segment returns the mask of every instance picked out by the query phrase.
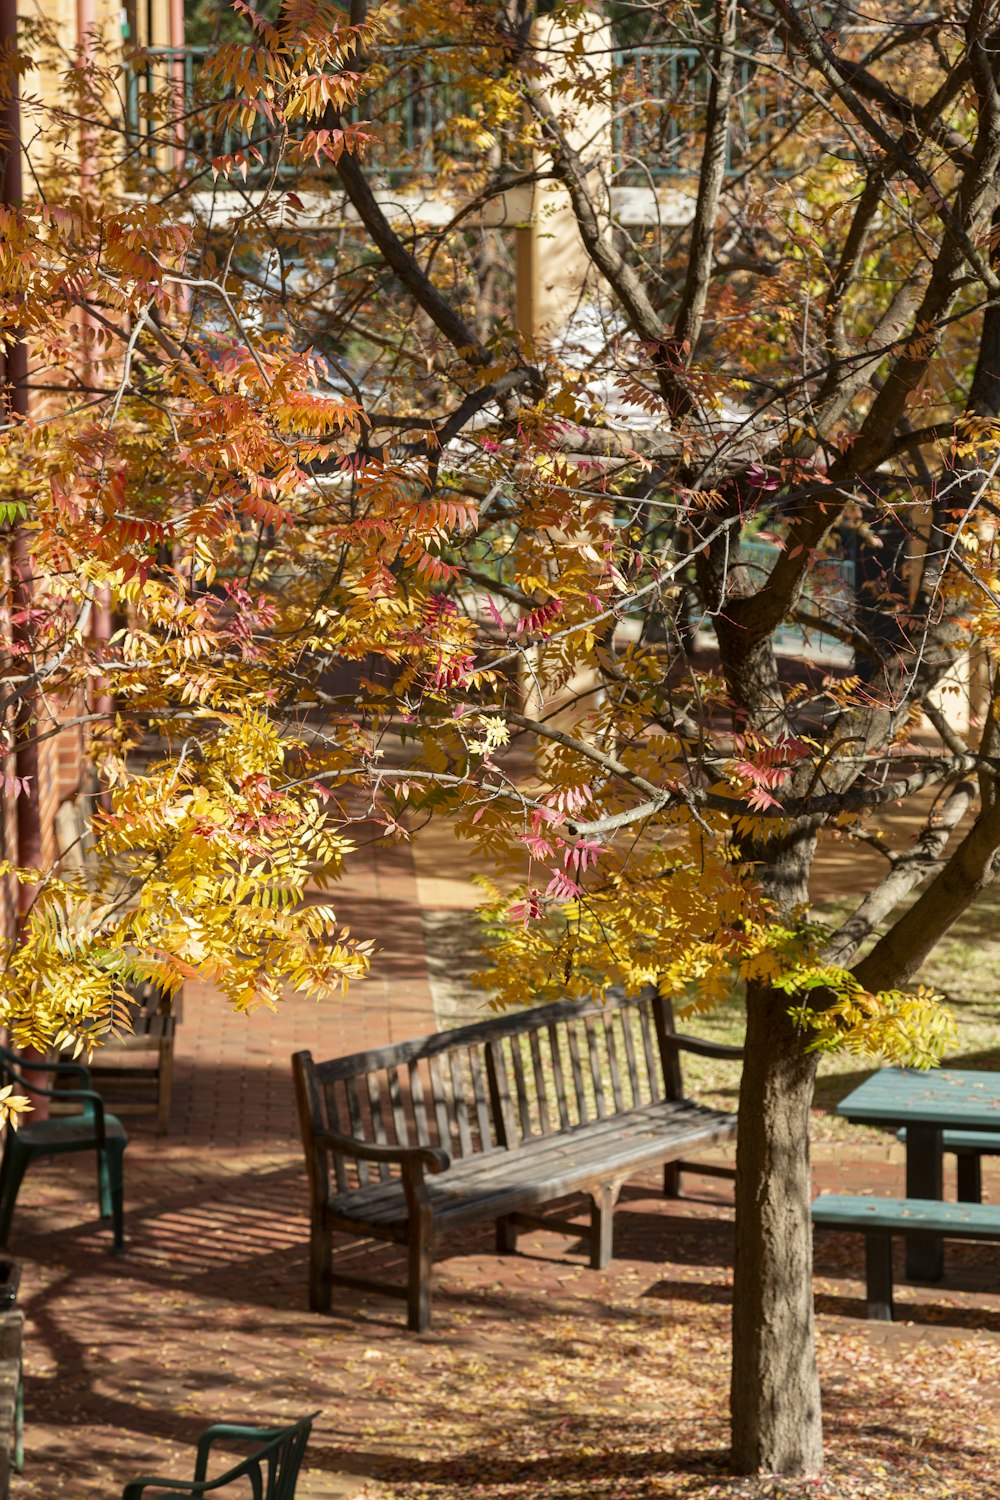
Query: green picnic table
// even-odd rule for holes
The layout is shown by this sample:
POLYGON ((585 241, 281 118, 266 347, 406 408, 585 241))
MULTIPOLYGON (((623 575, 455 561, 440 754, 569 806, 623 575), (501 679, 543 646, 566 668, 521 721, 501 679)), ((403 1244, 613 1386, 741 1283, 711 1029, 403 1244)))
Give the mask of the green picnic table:
MULTIPOLYGON (((852 1122, 905 1129, 906 1153, 906 1198, 943 1200, 942 1158, 945 1150, 1000 1154, 1000 1073, 953 1069, 919 1070, 886 1068, 873 1075, 838 1104, 837 1112, 852 1122)), ((935 1281, 943 1275, 943 1242, 941 1236, 924 1232, 907 1235, 906 1274, 913 1279, 935 1281)))

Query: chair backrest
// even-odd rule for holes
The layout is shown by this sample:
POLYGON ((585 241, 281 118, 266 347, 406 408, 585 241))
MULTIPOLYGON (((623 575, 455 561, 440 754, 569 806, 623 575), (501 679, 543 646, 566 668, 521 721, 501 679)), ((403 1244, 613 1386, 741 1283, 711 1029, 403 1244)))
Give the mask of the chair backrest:
POLYGON ((240 1470, 249 1477, 255 1500, 294 1500, 297 1482, 311 1430, 313 1417, 311 1416, 276 1433, 272 1441, 245 1461, 245 1466, 238 1466, 231 1474, 235 1478, 240 1470))
MULTIPOLYGON (((229 1483, 246 1480, 253 1500, 294 1500, 296 1487, 313 1421, 319 1413, 314 1413, 289 1427, 277 1429, 249 1427, 233 1424, 215 1424, 203 1433, 198 1442, 194 1484, 173 1492, 168 1480, 138 1479, 125 1486, 122 1500, 141 1500, 145 1489, 156 1489, 162 1500, 182 1500, 189 1495, 224 1494, 229 1483), (207 1473, 210 1452, 217 1441, 256 1441, 265 1440, 261 1446, 222 1474, 210 1479, 207 1473)), ((241 1497, 247 1494, 247 1484, 236 1486, 241 1497)))
POLYGON ((23 1065, 22 1059, 15 1053, 5 1047, 0 1046, 0 1087, 5 1087, 12 1084, 16 1086, 21 1083, 18 1071, 23 1065))
POLYGON ((159 1018, 172 1016, 176 1020, 180 1020, 183 1004, 183 986, 172 992, 148 980, 126 984, 127 1003, 135 1036, 142 1035, 156 1029, 159 1018))
MULTIPOLYGON (((31 1068, 30 1061, 7 1047, 0 1046, 0 1087, 12 1085, 16 1088, 29 1088, 28 1084, 24 1077, 24 1071, 31 1068)), ((31 1087, 39 1092, 45 1092, 52 1081, 51 1072, 37 1075, 32 1081, 31 1087), (40 1083, 40 1077, 44 1082, 40 1083)))
MULTIPOLYGON (((309 1155, 311 1131, 325 1128, 376 1144, 442 1146, 455 1159, 512 1148, 526 1138, 556 1134, 579 1123, 608 1117, 663 1098, 682 1098, 677 1051, 662 1044, 674 1027, 669 1003, 650 990, 635 998, 612 992, 604 1002, 565 1001, 503 1015, 478 1024, 339 1059, 315 1063, 307 1052, 293 1058, 303 1134, 309 1155)), ((389 1165, 374 1166, 333 1153, 337 1192, 392 1175, 389 1165)))

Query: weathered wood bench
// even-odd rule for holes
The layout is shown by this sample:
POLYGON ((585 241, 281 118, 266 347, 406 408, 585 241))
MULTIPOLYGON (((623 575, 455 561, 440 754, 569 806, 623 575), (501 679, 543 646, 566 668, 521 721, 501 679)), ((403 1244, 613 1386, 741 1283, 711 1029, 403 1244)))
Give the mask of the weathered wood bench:
POLYGON ((1000 1205, 962 1202, 955 1203, 929 1199, 886 1199, 837 1194, 822 1194, 813 1202, 812 1220, 819 1227, 863 1233, 865 1237, 867 1314, 869 1319, 891 1321, 893 1315, 892 1236, 922 1232, 955 1239, 1000 1240, 1000 1205))
POLYGON ((176 1028, 182 1014, 183 989, 172 994, 149 982, 135 987, 130 1007, 132 1031, 104 1041, 96 1051, 90 1064, 91 1075, 107 1102, 123 1112, 156 1114, 158 1135, 165 1135, 169 1130, 176 1028))
MULTIPOLYGON (((559 1002, 365 1053, 316 1064, 308 1051, 293 1056, 296 1093, 311 1191, 310 1307, 328 1311, 334 1284, 406 1295, 409 1328, 423 1332, 430 1324, 430 1268, 436 1236, 482 1220, 495 1220, 498 1251, 514 1252, 519 1228, 543 1226, 579 1237, 587 1228, 566 1218, 538 1215, 537 1209, 580 1193, 590 1197, 590 1265, 603 1269, 612 1257, 613 1210, 623 1184, 640 1170, 664 1164, 664 1192, 676 1197, 689 1154, 736 1136, 736 1115, 691 1103, 683 1094, 679 1052, 738 1059, 743 1050, 676 1034, 670 1002, 649 991, 636 999, 612 996, 604 1003, 559 1002), (408 1246, 408 1284, 406 1290, 333 1271, 333 1232, 398 1242, 408 1246)), ((694 1169, 729 1176, 732 1168, 705 1165, 694 1169)))

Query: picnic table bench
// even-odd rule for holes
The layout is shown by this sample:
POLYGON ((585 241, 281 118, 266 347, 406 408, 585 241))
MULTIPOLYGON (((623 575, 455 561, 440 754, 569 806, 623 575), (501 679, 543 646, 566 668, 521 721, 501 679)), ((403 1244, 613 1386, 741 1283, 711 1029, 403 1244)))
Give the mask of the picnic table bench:
MULTIPOLYGON (((982 1203, 982 1157, 987 1156, 1000 1156, 1000 1133, 953 1130, 942 1130, 941 1147, 943 1155, 954 1155, 956 1159, 956 1175, 957 1197, 959 1202, 982 1203)), ((908 1140, 906 1128, 902 1127, 897 1133, 898 1138, 905 1146, 908 1140)))
MULTIPOLYGON (((613 1210, 624 1182, 643 1169, 664 1165, 664 1193, 676 1197, 690 1154, 736 1136, 736 1115, 698 1105, 683 1097, 680 1052, 740 1060, 743 1050, 677 1034, 670 1001, 649 989, 636 998, 613 994, 603 1003, 558 1002, 349 1057, 316 1063, 308 1050, 293 1055, 296 1094, 311 1194, 310 1307, 328 1311, 334 1284, 406 1296, 409 1328, 419 1332, 430 1327, 430 1265, 437 1235, 476 1222, 495 1220, 498 1252, 514 1252, 519 1229, 542 1226, 579 1237, 585 1225, 537 1210, 579 1193, 590 1197, 590 1266, 603 1269, 612 1257, 613 1210), (406 1244, 409 1281, 405 1290, 333 1270, 333 1232, 406 1244)), ((694 1170, 732 1176, 729 1167, 704 1164, 694 1170)))
POLYGON ((821 1227, 861 1232, 865 1235, 867 1316, 871 1319, 891 1321, 893 1317, 892 1234, 904 1234, 910 1237, 917 1233, 960 1239, 1000 1241, 1000 1205, 964 1202, 951 1203, 930 1199, 884 1199, 842 1194, 821 1194, 812 1205, 813 1222, 821 1227))
MULTIPOLYGON (((981 1200, 981 1156, 995 1154, 1000 1144, 1000 1075, 986 1071, 943 1068, 926 1071, 884 1067, 858 1086, 836 1106, 839 1114, 853 1122, 900 1129, 906 1146, 906 1197, 910 1200, 940 1200, 944 1198, 942 1166, 944 1152, 954 1153, 957 1157, 959 1198, 967 1203, 981 1200)), ((917 1280, 940 1280, 944 1267, 942 1236, 928 1231, 907 1237, 906 1274, 917 1280)))

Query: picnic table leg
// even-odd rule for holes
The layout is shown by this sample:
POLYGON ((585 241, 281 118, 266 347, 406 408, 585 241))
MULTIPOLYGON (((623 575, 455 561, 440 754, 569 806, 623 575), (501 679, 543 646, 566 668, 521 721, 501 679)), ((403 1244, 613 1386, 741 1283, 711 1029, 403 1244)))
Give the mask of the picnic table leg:
POLYGON ((957 1157, 957 1196, 959 1202, 982 1203, 982 1183, 981 1156, 976 1152, 958 1152, 957 1157))
MULTIPOLYGON (((941 1201, 943 1197, 942 1149, 942 1127, 926 1124, 914 1124, 907 1122, 906 1197, 941 1201)), ((938 1235, 922 1233, 906 1235, 906 1274, 908 1278, 924 1281, 940 1281, 944 1270, 943 1239, 938 1235)))
POLYGON ((882 1321, 893 1321, 892 1264, 892 1239, 889 1233, 871 1231, 865 1235, 867 1318, 882 1321))

